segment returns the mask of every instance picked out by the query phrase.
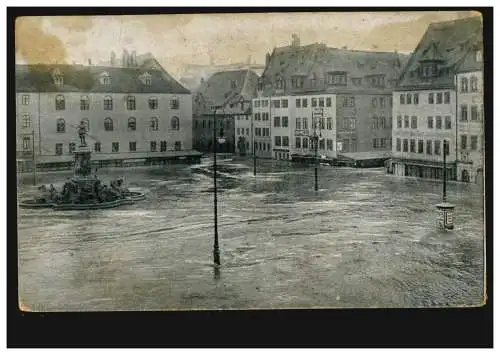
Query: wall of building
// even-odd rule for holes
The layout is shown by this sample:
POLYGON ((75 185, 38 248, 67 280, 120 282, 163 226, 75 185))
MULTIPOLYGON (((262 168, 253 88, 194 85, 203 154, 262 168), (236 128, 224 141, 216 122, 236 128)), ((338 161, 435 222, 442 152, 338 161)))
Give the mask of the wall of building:
POLYGON ((314 154, 313 146, 308 141, 308 148, 303 148, 304 140, 307 136, 314 134, 313 124, 317 118, 313 118, 313 113, 315 109, 323 109, 324 129, 318 121, 318 128, 317 133, 320 134, 325 143, 319 144, 318 151, 318 156, 328 159, 335 159, 337 155, 336 138, 337 127, 336 116, 336 111, 337 99, 335 94, 322 94, 320 95, 311 95, 291 96, 291 102, 292 106, 290 110, 292 118, 291 125, 292 123, 291 154, 303 155, 314 154), (301 147, 297 148, 296 141, 298 137, 302 138, 301 147), (307 118, 308 126, 306 131, 303 126, 304 118, 307 118), (298 128, 297 118, 302 118, 300 130, 298 128), (317 105, 313 108, 313 99, 316 99, 317 105), (300 107, 297 107, 297 100, 300 100, 301 104, 300 107), (331 141, 331 149, 329 149, 327 141, 331 141), (307 103, 307 107, 303 107, 304 99, 307 103), (324 102, 324 106, 320 107, 320 102, 324 102), (332 126, 328 127, 329 118, 332 126))
POLYGON ((32 159, 33 147, 35 151, 35 154, 39 154, 39 128, 38 124, 39 102, 39 93, 16 93, 16 153, 19 158, 27 158, 32 159), (24 137, 29 138, 29 146, 23 146, 24 137), (25 116, 29 117, 25 125, 25 116))
POLYGON ((96 141, 100 142, 101 151, 96 153, 96 160, 100 153, 112 154, 112 142, 119 142, 118 160, 120 153, 130 153, 129 142, 136 142, 136 151, 138 155, 151 151, 150 141, 157 141, 157 151, 160 151, 160 141, 167 141, 167 151, 175 150, 175 142, 181 142, 181 150, 192 150, 192 110, 191 95, 157 94, 144 94, 130 93, 136 100, 136 110, 128 110, 126 102, 128 94, 107 94, 61 93, 65 99, 65 110, 56 110, 55 99, 59 93, 42 93, 40 101, 40 136, 41 155, 56 155, 55 147, 57 143, 63 143, 63 154, 69 154, 69 143, 79 143, 76 127, 84 117, 89 120, 89 136, 86 140, 93 146, 96 141), (80 102, 82 95, 89 96, 89 110, 81 110, 80 102), (57 132, 57 121, 60 117, 66 121, 66 129, 64 133, 57 132), (110 96, 113 101, 112 110, 104 110, 104 96, 110 96), (113 131, 105 131, 104 122, 107 117, 113 119, 113 131), (128 128, 128 119, 135 116, 137 130, 133 131, 128 128), (158 98, 158 109, 151 109, 148 102, 151 97, 158 98), (179 130, 174 130, 171 125, 171 120, 175 117, 179 118, 179 130), (152 130, 151 125, 151 118, 155 116, 158 120, 158 130, 152 130), (179 101, 179 109, 172 108, 169 104, 174 97, 179 101))
POLYGON ((441 163, 443 160, 443 139, 448 141, 450 153, 447 157, 447 163, 456 163, 456 98, 454 89, 443 90, 397 91, 393 93, 393 103, 392 148, 392 157, 398 159, 407 159, 441 163), (426 154, 427 145, 426 140, 432 140, 432 154, 426 154), (441 146, 439 155, 434 153, 434 145, 435 141, 439 141, 441 146), (443 104, 436 104, 436 96, 439 92, 443 95, 443 104), (418 153, 418 143, 419 139, 424 141, 423 153, 418 153), (410 152, 410 140, 415 140, 416 152, 414 153, 410 152), (408 152, 403 152, 403 143, 404 139, 408 139, 408 152), (445 104, 444 101, 445 92, 450 92, 450 102, 445 104), (436 117, 441 117, 441 129, 436 128, 436 117), (417 127, 412 129, 412 117, 417 117, 417 127), (434 94, 434 104, 429 102, 429 93, 434 94), (407 94, 411 94, 411 103, 406 105, 406 100, 407 94), (449 117, 452 125, 446 128, 446 117, 449 117), (428 118, 432 116, 432 128, 428 128, 428 118), (401 94, 405 95, 405 104, 401 104, 400 97, 401 94), (398 138, 401 139, 401 150, 398 151, 397 146, 398 138), (418 95, 418 104, 414 104, 414 95, 418 95), (408 128, 405 128, 405 117, 408 117, 408 128), (401 116, 401 129, 398 125, 398 120, 401 116))
POLYGON ((483 86, 483 77, 482 72, 478 71, 477 72, 461 73, 456 76, 457 94, 457 105, 458 109, 457 116, 458 133, 457 170, 458 175, 457 179, 461 181, 469 181, 475 183, 483 179, 484 173, 484 131, 483 86), (461 109, 462 105, 467 105, 467 120, 462 120, 461 109), (462 91, 461 84, 462 78, 466 78, 468 83, 468 91, 462 91), (471 84, 471 77, 477 78, 477 91, 473 91, 471 84), (473 120, 471 107, 477 107, 477 119, 473 120), (466 146, 462 147, 462 136, 466 136, 466 146), (472 139, 477 139, 477 147, 472 146, 472 139))
MULTIPOLYGON (((210 115, 206 116, 200 116, 193 117, 193 133, 192 137, 193 143, 193 148, 201 152, 213 152, 213 125, 214 117, 210 115)), ((217 136, 219 135, 221 127, 223 128, 226 139, 224 146, 218 146, 217 150, 221 152, 234 152, 235 138, 235 120, 234 116, 227 116, 223 117, 219 116, 216 118, 217 124, 217 136)))
POLYGON ((391 120, 392 122, 392 94, 365 94, 358 93, 354 94, 341 94, 337 95, 337 141, 342 143, 342 152, 360 152, 383 151, 390 151, 391 147, 390 143, 392 135, 391 120))
POLYGON ((253 131, 255 142, 255 153, 258 158, 272 158, 271 135, 271 129, 272 122, 271 115, 272 109, 270 103, 269 98, 258 98, 253 100, 252 104, 253 120, 253 131))

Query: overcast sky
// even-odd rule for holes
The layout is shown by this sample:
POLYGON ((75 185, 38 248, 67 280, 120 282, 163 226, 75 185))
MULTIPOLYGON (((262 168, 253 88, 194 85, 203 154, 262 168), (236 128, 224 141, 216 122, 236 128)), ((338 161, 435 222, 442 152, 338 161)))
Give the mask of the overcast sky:
POLYGON ((87 63, 89 58, 94 63, 108 59, 113 49, 120 58, 123 49, 136 50, 138 54, 151 52, 167 70, 177 77, 182 74, 186 64, 208 64, 212 55, 215 64, 224 64, 245 61, 250 54, 257 63, 264 64, 266 52, 271 52, 274 47, 289 45, 292 33, 298 33, 302 44, 321 42, 333 47, 346 46, 351 49, 366 50, 412 52, 430 22, 451 20, 477 14, 464 12, 448 12, 324 13, 212 14, 69 17, 23 17, 16 21, 16 63, 87 63))

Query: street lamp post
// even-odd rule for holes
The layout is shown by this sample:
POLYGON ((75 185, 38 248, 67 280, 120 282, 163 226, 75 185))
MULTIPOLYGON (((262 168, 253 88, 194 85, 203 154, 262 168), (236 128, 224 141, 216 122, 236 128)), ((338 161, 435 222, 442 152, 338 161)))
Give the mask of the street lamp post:
POLYGON ((255 178, 256 174, 256 151, 255 134, 254 119, 254 115, 252 112, 251 117, 251 124, 252 142, 252 146, 253 164, 253 175, 255 178))
POLYGON ((214 161, 213 168, 214 199, 214 244, 213 248, 214 264, 218 267, 220 264, 220 254, 218 236, 218 223, 217 200, 217 180, 216 176, 217 172, 217 142, 224 143, 223 133, 223 129, 221 128, 221 136, 218 141, 217 136, 216 118, 217 110, 221 107, 215 107, 213 117, 213 157, 214 161))
POLYGON ((313 145, 314 152, 315 174, 315 191, 318 191, 318 167, 319 163, 318 158, 318 149, 319 141, 321 138, 321 133, 318 134, 318 127, 320 123, 318 119, 318 117, 322 118, 322 109, 317 109, 316 112, 313 112, 312 117, 313 134, 310 137, 311 142, 313 145))
POLYGON ((443 179, 442 202, 436 205, 438 214, 438 218, 437 219, 439 228, 445 230, 454 230, 454 224, 453 217, 455 205, 447 202, 447 175, 446 156, 449 151, 449 146, 446 140, 443 140, 443 179))
POLYGON ((33 186, 36 186, 37 182, 37 174, 35 150, 35 131, 33 128, 32 135, 32 150, 33 168, 33 186))

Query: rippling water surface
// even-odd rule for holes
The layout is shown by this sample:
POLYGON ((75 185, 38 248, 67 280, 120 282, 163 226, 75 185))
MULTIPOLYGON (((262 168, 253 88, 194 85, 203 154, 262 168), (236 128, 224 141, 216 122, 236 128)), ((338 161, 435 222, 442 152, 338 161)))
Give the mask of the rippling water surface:
MULTIPOLYGON (((138 310, 345 307, 416 307, 478 305, 483 302, 483 193, 478 187, 459 183, 449 183, 448 199, 456 205, 455 232, 439 233, 435 226, 435 204, 440 202, 442 186, 436 182, 389 176, 380 169, 320 168, 320 192, 313 191, 313 168, 259 160, 257 177, 253 177, 251 162, 227 159, 220 161, 219 192, 219 234, 222 264, 219 277, 215 277, 212 265, 213 227, 213 198, 210 160, 197 165, 102 170, 99 174, 103 180, 125 175, 129 187, 146 192, 147 199, 134 205, 99 211, 18 210, 19 270, 19 292, 21 301, 35 311, 138 310)), ((29 177, 20 178, 19 199, 32 197, 36 189, 28 185, 29 177)), ((44 173, 40 182, 62 184, 68 172, 44 173)))

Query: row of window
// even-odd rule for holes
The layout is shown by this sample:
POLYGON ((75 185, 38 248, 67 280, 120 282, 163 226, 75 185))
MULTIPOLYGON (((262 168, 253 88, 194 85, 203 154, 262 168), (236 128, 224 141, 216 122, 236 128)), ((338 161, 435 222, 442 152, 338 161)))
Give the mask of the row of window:
MULTIPOLYGON (((470 119, 471 121, 475 121, 482 120, 483 116, 483 106, 479 107, 478 105, 470 105, 470 119)), ((469 112, 468 105, 461 105, 460 108, 460 121, 468 121, 469 119, 469 112)))
MULTIPOLYGON (((237 131, 237 135, 241 135, 239 134, 244 135, 245 133, 245 128, 237 128, 236 131, 237 131)), ((246 135, 249 135, 250 133, 250 129, 248 128, 246 128, 246 135)))
MULTIPOLYGON (((430 129, 436 128, 437 129, 443 129, 443 118, 440 116, 433 117, 428 115, 427 122, 427 128, 430 129)), ((452 129, 452 123, 451 116, 444 116, 444 129, 448 130, 452 129)), ((417 116, 411 116, 411 129, 418 129, 418 120, 417 116)), ((403 128, 403 119, 401 115, 397 115, 397 128, 403 128)), ((410 120, 409 116, 404 116, 404 128, 410 128, 410 120)))
MULTIPOLYGON (((55 110, 66 110, 66 100, 64 95, 57 95, 55 98, 55 110)), ((88 96, 84 95, 80 97, 80 110, 84 111, 90 109, 90 101, 88 96)), ((126 98, 126 104, 127 110, 136 110, 136 100, 135 96, 129 95, 126 98)), ((110 96, 105 96, 103 100, 103 106, 104 110, 113 110, 113 98, 110 96)), ((150 109, 155 110, 159 108, 159 103, 158 98, 152 97, 148 99, 148 105, 150 109)), ((170 101, 170 109, 179 109, 180 106, 179 99, 174 97, 170 101)), ((23 99, 22 101, 25 105, 29 103, 29 95, 23 95, 23 99)))
MULTIPOLYGON (((446 92, 430 93, 429 92, 427 102, 429 104, 450 104, 450 95, 451 95, 449 91, 446 92)), ((406 94, 400 94, 400 105, 408 104, 412 104, 419 105, 419 93, 408 93, 406 94)))
MULTIPOLYGON (((332 107, 332 97, 326 97, 314 98, 314 97, 310 99, 311 101, 311 107, 332 107)), ((271 101, 273 108, 288 108, 289 103, 287 99, 277 99, 271 101)), ((308 108, 308 98, 296 98, 295 103, 296 108, 308 108)), ((350 98, 354 103, 354 97, 347 98, 349 102, 350 98)), ((260 101, 255 101, 256 103, 260 101)), ((258 107, 260 106, 255 106, 258 107)))
MULTIPOLYGON (((308 149, 309 147, 309 142, 310 138, 306 137, 295 137, 295 148, 300 149, 308 149)), ((333 140, 331 139, 320 139, 319 142, 318 149, 321 150, 325 150, 325 141, 326 143, 326 149, 332 151, 333 149, 333 140)), ((312 143, 311 145, 311 149, 313 147, 312 143)))
MULTIPOLYGON (((381 108, 385 108, 386 106, 386 98, 384 97, 380 97, 378 98, 373 98, 372 101, 372 107, 376 108, 378 106, 381 108)), ((393 103, 392 97, 389 97, 389 106, 392 107, 393 103)))
POLYGON ((341 129, 342 130, 355 130, 356 128, 356 118, 354 117, 350 117, 352 118, 343 118, 341 129))
MULTIPOLYGON (((63 155, 63 143, 56 143, 55 147, 55 151, 56 155, 63 155)), ((150 152, 158 152, 158 146, 157 141, 150 141, 150 152)), ((167 141, 160 141, 159 148, 160 152, 164 152, 167 151, 167 141)), ((137 146, 137 142, 133 141, 129 143, 129 152, 136 152, 137 146)), ((120 148, 119 142, 112 142, 112 152, 115 153, 119 152, 120 148)), ((69 143, 68 148, 68 154, 73 154, 76 148, 76 143, 69 143)), ((181 150, 181 141, 176 141, 174 144, 174 150, 179 151, 181 150)), ((97 142, 94 145, 94 152, 101 152, 101 143, 97 142)))
POLYGON ((270 100, 254 100, 254 107, 257 108, 264 107, 262 108, 267 107, 268 107, 269 101, 270 100))
MULTIPOLYGON (((460 81, 460 84, 461 92, 466 93, 464 92, 469 92, 469 79, 465 77, 462 77, 460 81)), ((471 76, 470 79, 470 91, 473 92, 478 92, 478 78, 474 76, 471 76)))
POLYGON ((386 125, 386 118, 383 116, 379 117, 375 116, 372 119, 372 129, 376 130, 381 129, 391 128, 392 126, 392 117, 389 117, 386 125))
MULTIPOLYGON (((296 129, 299 130, 307 130, 308 128, 308 118, 306 117, 302 118, 298 117, 296 119, 296 129)), ((317 127, 314 127, 314 121, 312 129, 313 128, 325 129, 325 118, 319 118, 317 127)), ((326 129, 328 130, 332 130, 333 128, 333 121, 331 117, 326 118, 326 129)), ((274 126, 275 127, 280 127, 279 124, 279 117, 275 117, 274 126)), ((282 124, 282 127, 288 127, 288 117, 283 117, 281 118, 286 118, 286 126, 282 124)))
POLYGON ((259 113, 255 113, 255 120, 258 121, 269 121, 269 113, 265 112, 261 113, 263 114, 259 113))
MULTIPOLYGON (((210 129, 212 126, 213 119, 209 119, 207 120, 201 120, 201 127, 204 129, 208 127, 210 129)), ((225 121, 226 125, 226 129, 229 129, 230 127, 231 121, 229 120, 227 120, 225 121)), ((193 124, 195 129, 198 128, 198 120, 193 120, 193 124)), ((220 120, 219 121, 219 126, 220 128, 224 128, 224 121, 220 120)))
POLYGON ((390 138, 373 138, 372 141, 372 147, 375 149, 379 149, 390 148, 392 144, 392 139, 390 138))
POLYGON ((255 136, 259 136, 268 137, 270 136, 270 128, 261 128, 257 127, 256 129, 255 127, 255 136))
POLYGON ((274 139, 274 145, 277 146, 288 147, 289 145, 289 137, 287 136, 275 136, 274 139))
MULTIPOLYGON (((56 122, 56 131, 59 133, 66 133, 66 123, 63 118, 59 118, 56 122)), ((114 121, 110 117, 104 118, 104 131, 114 131, 114 121)), ((127 131, 136 131, 137 127, 136 117, 130 117, 127 122, 127 131)), ((149 126, 152 131, 158 131, 159 127, 159 119, 156 117, 152 117, 149 121, 149 126)), ((179 118, 174 116, 170 121, 170 130, 179 130, 179 118)), ((87 131, 90 130, 90 123, 88 119, 84 118, 82 120, 87 128, 87 131)))
MULTIPOLYGON (((396 151, 400 152, 400 151, 413 153, 424 154, 424 140, 406 139, 396 138, 396 151)), ((426 155, 441 155, 441 148, 442 140, 436 140, 434 141, 430 140, 426 140, 426 155)), ((449 141, 446 141, 445 150, 445 154, 448 155, 450 154, 449 145, 449 141)))
MULTIPOLYGON (((473 151, 477 150, 478 146, 478 137, 477 135, 473 135, 471 136, 470 137, 470 146, 469 150, 473 151)), ((460 146, 461 150, 468 150, 468 136, 466 135, 461 135, 460 138, 460 142, 461 142, 460 146)))
POLYGON ((351 137, 353 138, 343 138, 341 142, 340 149, 341 152, 357 152, 357 138, 355 137, 351 137))

